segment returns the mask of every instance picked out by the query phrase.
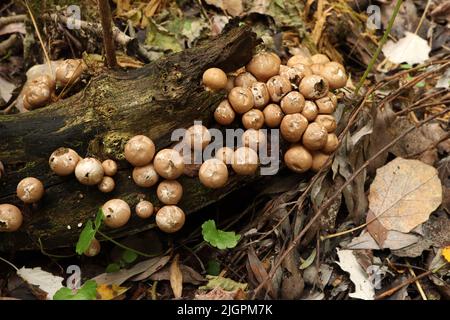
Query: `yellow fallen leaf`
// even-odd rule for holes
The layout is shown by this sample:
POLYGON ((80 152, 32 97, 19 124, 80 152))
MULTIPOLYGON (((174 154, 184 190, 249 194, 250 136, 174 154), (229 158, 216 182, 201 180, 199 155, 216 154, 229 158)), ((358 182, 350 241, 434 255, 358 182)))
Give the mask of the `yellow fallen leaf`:
POLYGON ((129 288, 123 287, 121 287, 115 284, 109 285, 102 284, 97 287, 97 292, 99 300, 112 300, 125 293, 129 288))
POLYGON ((183 276, 179 266, 179 255, 177 254, 174 259, 170 267, 170 282, 175 298, 180 298, 182 295, 183 283, 182 285, 183 280, 183 276))
POLYGON ((405 159, 398 157, 384 166, 378 169, 374 180, 370 187, 369 200, 369 208, 381 224, 388 230, 394 230, 407 233, 419 225, 428 220, 431 213, 438 208, 442 201, 442 185, 435 168, 420 161, 405 159))
POLYGON ((450 246, 446 246, 448 247, 443 248, 442 252, 442 256, 444 257, 447 262, 450 262, 450 246))

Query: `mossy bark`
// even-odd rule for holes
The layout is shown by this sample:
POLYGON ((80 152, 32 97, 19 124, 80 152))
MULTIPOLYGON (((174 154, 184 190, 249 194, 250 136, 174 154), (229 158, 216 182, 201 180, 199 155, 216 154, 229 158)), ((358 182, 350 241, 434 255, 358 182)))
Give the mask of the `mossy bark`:
MULTIPOLYGON (((207 124, 211 121, 213 109, 223 97, 223 93, 212 93, 204 90, 201 84, 201 75, 207 67, 218 66, 230 72, 248 62, 257 43, 255 35, 246 27, 232 29, 215 39, 183 52, 165 57, 140 69, 126 73, 111 73, 91 80, 83 91, 67 99, 28 113, 0 116, 0 159, 6 167, 6 175, 0 182, 0 203, 12 203, 19 206, 24 214, 24 223, 19 231, 12 233, 0 233, 0 250, 39 249, 39 238, 46 249, 74 245, 81 229, 76 226, 93 217, 101 205, 110 198, 122 198, 132 206, 136 204, 140 195, 144 194, 157 203, 154 189, 141 189, 130 180, 131 168, 123 159, 123 146, 127 139, 136 134, 144 134, 152 138, 159 149, 170 145, 171 131, 192 125, 194 120, 202 120, 207 124), (117 187, 111 194, 103 194, 94 187, 87 187, 78 183, 74 177, 58 177, 50 171, 47 160, 53 151, 61 146, 72 147, 82 156, 93 156, 102 160, 108 158, 119 160, 120 170, 115 178, 117 187), (15 189, 18 182, 26 176, 35 176, 45 183, 46 193, 42 201, 34 206, 25 206, 15 197, 15 189)), ((189 214, 215 201, 250 180, 233 176, 225 188, 218 190, 210 190, 203 187, 197 179, 185 177, 179 181, 183 184, 185 192, 180 206, 189 214)), ((134 233, 150 228, 153 219, 144 220, 133 217, 125 227, 115 230, 107 230, 110 235, 115 237, 134 233)))

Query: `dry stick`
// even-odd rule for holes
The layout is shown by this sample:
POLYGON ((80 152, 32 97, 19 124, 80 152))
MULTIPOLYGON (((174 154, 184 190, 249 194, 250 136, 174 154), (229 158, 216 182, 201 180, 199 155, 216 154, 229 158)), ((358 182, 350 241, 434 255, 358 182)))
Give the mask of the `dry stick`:
POLYGON ((25 14, 19 14, 21 15, 14 15, 0 18, 0 28, 4 26, 13 23, 26 21, 27 17, 25 14))
POLYGON ((112 19, 111 10, 108 0, 98 0, 99 11, 100 15, 103 34, 103 41, 106 57, 107 64, 109 68, 117 68, 117 63, 115 51, 115 47, 112 34, 112 22, 111 24, 112 19))
POLYGON ((395 113, 396 116, 400 116, 406 113, 410 113, 409 112, 418 110, 423 108, 441 105, 449 104, 450 102, 450 100, 444 100, 444 101, 429 103, 421 105, 412 106, 404 109, 395 113))
POLYGON ((399 11, 400 7, 403 2, 403 0, 397 0, 397 2, 390 19, 386 30, 383 35, 383 36, 375 53, 370 61, 368 66, 358 84, 355 91, 355 95, 358 95, 360 89, 363 85, 367 77, 381 52, 382 48, 383 47, 387 40, 394 23, 396 17, 399 11))
MULTIPOLYGON (((421 285, 419 280, 416 280, 415 283, 418 290, 423 300, 428 300, 428 299, 421 285)), ((405 258, 408 268, 408 270, 413 277, 416 277, 416 275, 413 269, 409 263, 405 258)))
POLYGON ((12 34, 5 40, 1 42, 0 43, 0 56, 3 56, 7 54, 9 49, 16 43, 19 38, 16 34, 12 34))
MULTIPOLYGON (((269 274, 269 278, 272 278, 278 268, 289 253, 291 251, 296 247, 301 239, 309 229, 321 215, 353 180, 375 159, 379 157, 382 153, 386 151, 394 145, 405 136, 414 130, 437 117, 450 111, 450 107, 443 111, 434 115, 431 117, 421 121, 417 126, 413 126, 394 139, 384 147, 371 157, 347 179, 343 185, 323 204, 308 223, 303 229, 291 242, 288 248, 283 253, 269 274)), ((261 290, 263 286, 265 281, 255 289, 254 297, 261 290)))

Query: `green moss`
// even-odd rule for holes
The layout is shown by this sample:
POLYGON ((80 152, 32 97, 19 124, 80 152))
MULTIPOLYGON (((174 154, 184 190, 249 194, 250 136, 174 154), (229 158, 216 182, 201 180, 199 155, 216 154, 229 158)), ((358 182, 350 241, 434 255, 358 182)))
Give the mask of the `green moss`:
POLYGON ((123 152, 125 144, 129 140, 132 135, 128 133, 116 132, 112 132, 107 134, 103 138, 103 152, 110 157, 114 159, 121 160, 125 159, 123 152))

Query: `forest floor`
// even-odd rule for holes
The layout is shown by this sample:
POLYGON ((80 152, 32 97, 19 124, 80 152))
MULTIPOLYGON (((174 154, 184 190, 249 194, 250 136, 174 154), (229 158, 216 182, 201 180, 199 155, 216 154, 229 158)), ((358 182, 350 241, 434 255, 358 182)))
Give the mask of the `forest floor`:
MULTIPOLYGON (((101 253, 95 257, 77 256, 72 248, 48 251, 0 252, 0 257, 23 270, 16 272, 8 263, 0 261, 0 299, 45 299, 49 283, 62 276, 69 284, 80 269, 83 287, 77 291, 59 291, 60 299, 171 299, 175 297, 186 299, 299 299, 322 300, 364 299, 437 300, 450 298, 450 103, 450 7, 446 1, 279 0, 207 0, 203 1, 131 0, 115 0, 111 2, 113 22, 121 34, 137 40, 138 46, 131 48, 116 38, 118 67, 124 69, 139 69, 149 62, 194 46, 220 34, 229 21, 236 20, 251 27, 266 48, 278 54, 284 62, 297 53, 322 53, 345 66, 349 78, 346 87, 338 90, 339 105, 335 113, 341 145, 327 167, 314 174, 284 174, 272 185, 250 185, 203 209, 192 217, 188 230, 169 238, 152 229, 120 239, 102 241, 101 253), (202 222, 213 219, 218 229, 230 232, 210 242, 202 231, 202 222), (32 279, 36 277, 47 283, 38 288, 32 279), (216 248, 219 241, 227 242, 224 249, 216 248), (101 285, 90 282, 92 278, 101 279, 101 285), (397 13, 397 2, 403 2, 397 13)), ((51 60, 83 57, 89 67, 89 78, 107 72, 102 39, 95 26, 100 19, 95 1, 78 0, 78 6, 66 7, 75 1, 28 1, 30 2, 3 1, 0 8, 0 111, 3 115, 23 112, 14 104, 27 78, 26 73, 30 67, 51 60), (64 18, 69 12, 80 15, 80 19, 91 24, 72 27, 64 18)), ((84 84, 67 88, 64 98, 82 90, 84 84)), ((0 180, 3 171, 0 158, 0 180)))

